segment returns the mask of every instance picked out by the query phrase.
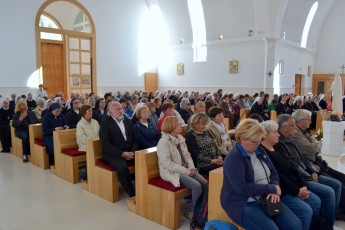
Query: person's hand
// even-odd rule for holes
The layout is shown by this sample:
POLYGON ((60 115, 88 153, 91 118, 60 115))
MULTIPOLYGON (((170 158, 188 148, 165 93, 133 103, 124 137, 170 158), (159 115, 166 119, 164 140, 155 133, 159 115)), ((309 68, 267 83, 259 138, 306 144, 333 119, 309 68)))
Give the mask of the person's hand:
POLYGON ((298 197, 302 199, 303 200, 308 198, 310 193, 307 188, 308 187, 303 186, 305 187, 301 187, 298 194, 298 197))
POLYGON ((65 125, 64 124, 64 129, 69 129, 69 126, 65 125))
POLYGON ((317 173, 313 173, 312 176, 312 178, 314 182, 318 182, 318 177, 317 173))
POLYGON ((281 194, 281 189, 279 185, 275 185, 276 190, 276 194, 280 196, 281 194))
POLYGON ((21 113, 20 117, 19 118, 20 121, 23 121, 27 116, 28 115, 27 110, 23 110, 21 113))
POLYGON ((219 166, 223 165, 223 160, 218 158, 213 159, 211 160, 211 164, 213 164, 219 166))
POLYGON ((196 171, 196 169, 195 168, 191 168, 190 167, 188 176, 192 176, 191 177, 195 175, 196 171))
POLYGON ((64 130, 64 127, 56 127, 55 129, 56 131, 60 130, 64 130))
POLYGON ((134 158, 134 153, 132 152, 123 152, 122 157, 126 160, 130 160, 134 158))
POLYGON ((276 194, 271 194, 273 193, 269 194, 268 194, 266 198, 267 199, 271 199, 272 204, 273 203, 276 203, 280 201, 280 196, 276 194))

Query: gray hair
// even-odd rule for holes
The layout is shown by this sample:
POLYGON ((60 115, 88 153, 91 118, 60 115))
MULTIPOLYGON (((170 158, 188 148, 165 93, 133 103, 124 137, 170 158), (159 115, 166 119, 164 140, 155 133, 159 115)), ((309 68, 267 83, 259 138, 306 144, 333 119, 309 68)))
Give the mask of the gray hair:
POLYGON ((311 116, 311 112, 305 109, 298 109, 292 114, 294 115, 292 115, 295 121, 296 122, 297 122, 304 119, 309 116, 311 116))
POLYGON ((187 110, 188 108, 188 104, 190 104, 190 100, 187 98, 183 98, 180 103, 180 108, 183 109, 187 110))
POLYGON ((276 122, 272 120, 266 120, 268 121, 264 121, 259 124, 265 129, 265 130, 267 134, 278 130, 278 126, 277 122, 276 122))
POLYGON ((283 126, 291 119, 293 119, 292 115, 288 114, 282 114, 278 116, 277 121, 279 129, 283 126))
POLYGON ((45 99, 40 97, 39 99, 38 97, 37 104, 38 104, 43 101, 44 103, 45 101, 45 99))

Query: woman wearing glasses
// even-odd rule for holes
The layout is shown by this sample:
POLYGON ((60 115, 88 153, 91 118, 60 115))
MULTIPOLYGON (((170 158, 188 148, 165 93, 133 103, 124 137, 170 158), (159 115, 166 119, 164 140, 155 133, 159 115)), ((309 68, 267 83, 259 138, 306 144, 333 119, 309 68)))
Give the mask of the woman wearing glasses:
POLYGON ((285 229, 302 229, 301 221, 298 218, 289 208, 282 203, 283 212, 273 217, 269 217, 264 211, 257 200, 263 196, 275 203, 280 201, 281 190, 279 184, 279 178, 277 172, 271 162, 264 149, 258 147, 266 133, 263 127, 255 119, 246 119, 241 121, 237 127, 235 137, 237 142, 235 146, 226 157, 223 165, 224 169, 224 176, 223 185, 221 193, 221 205, 231 219, 237 224, 246 229, 268 229, 272 230, 285 229))

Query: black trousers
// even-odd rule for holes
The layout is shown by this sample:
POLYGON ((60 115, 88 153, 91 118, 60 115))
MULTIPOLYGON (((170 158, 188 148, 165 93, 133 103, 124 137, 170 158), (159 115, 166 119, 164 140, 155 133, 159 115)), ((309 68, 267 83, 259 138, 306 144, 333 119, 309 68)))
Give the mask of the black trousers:
POLYGON ((134 160, 128 161, 122 158, 117 157, 113 156, 115 157, 109 157, 105 159, 104 159, 113 169, 117 171, 118 177, 120 182, 122 186, 129 196, 130 197, 136 196, 135 195, 135 189, 133 185, 131 180, 131 176, 129 172, 128 165, 129 162, 133 162, 134 165, 134 160))
POLYGON ((8 124, 2 124, 4 125, 0 125, 0 138, 3 151, 4 150, 9 152, 10 150, 11 144, 11 140, 10 125, 8 124))

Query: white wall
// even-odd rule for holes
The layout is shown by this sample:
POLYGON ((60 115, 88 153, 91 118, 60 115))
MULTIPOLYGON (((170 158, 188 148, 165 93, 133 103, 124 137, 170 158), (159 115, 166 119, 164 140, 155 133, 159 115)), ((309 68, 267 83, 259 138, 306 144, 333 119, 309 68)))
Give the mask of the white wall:
POLYGON ((333 73, 337 70, 341 72, 340 66, 345 65, 345 54, 344 50, 345 44, 344 45, 345 36, 345 32, 343 24, 345 20, 345 15, 343 11, 345 8, 345 1, 337 1, 334 5, 328 17, 323 26, 323 30, 321 31, 318 46, 316 62, 316 73, 333 73))

